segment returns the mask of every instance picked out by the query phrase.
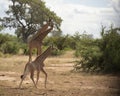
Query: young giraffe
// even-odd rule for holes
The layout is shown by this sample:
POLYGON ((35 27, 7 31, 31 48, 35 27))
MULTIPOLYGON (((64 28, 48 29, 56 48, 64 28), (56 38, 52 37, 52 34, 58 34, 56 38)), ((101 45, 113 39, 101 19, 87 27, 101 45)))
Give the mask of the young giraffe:
POLYGON ((37 84, 39 79, 39 74, 41 70, 45 75, 45 87, 46 89, 47 75, 47 74, 43 68, 44 67, 44 63, 43 63, 45 59, 49 56, 52 50, 56 48, 53 48, 53 46, 49 46, 46 50, 33 61, 32 62, 28 62, 25 67, 23 75, 21 75, 21 81, 19 87, 20 88, 22 84, 23 80, 24 80, 28 73, 30 73, 30 77, 32 80, 35 87, 37 88, 37 84), (35 84, 34 77, 34 71, 37 71, 37 77, 36 82, 35 84))
POLYGON ((37 36, 35 37, 37 38, 32 39, 29 43, 29 62, 32 61, 32 52, 33 48, 37 48, 37 55, 40 55, 41 53, 41 48, 43 39, 46 37, 49 32, 51 32, 52 29, 53 31, 53 24, 51 24, 51 27, 43 32, 42 32, 37 36))

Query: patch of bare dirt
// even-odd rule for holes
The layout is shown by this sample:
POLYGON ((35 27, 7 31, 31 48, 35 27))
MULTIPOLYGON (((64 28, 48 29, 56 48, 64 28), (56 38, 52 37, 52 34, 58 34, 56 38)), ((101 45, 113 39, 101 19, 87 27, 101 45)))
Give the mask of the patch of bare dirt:
POLYGON ((18 86, 20 82, 20 75, 23 73, 24 67, 28 59, 28 57, 26 56, 15 56, 5 59, 7 58, 0 58, 0 96, 120 96, 120 79, 118 76, 108 75, 93 75, 82 73, 72 73, 70 72, 73 68, 74 61, 77 59, 71 56, 68 57, 68 52, 66 57, 64 54, 64 57, 58 57, 48 58, 45 62, 45 69, 48 74, 47 88, 45 90, 44 85, 44 76, 41 72, 40 77, 40 79, 38 85, 38 89, 35 88, 32 82, 28 76, 23 83, 21 90, 20 88, 19 90, 18 86), (17 58, 17 59, 14 58, 18 57, 17 58))

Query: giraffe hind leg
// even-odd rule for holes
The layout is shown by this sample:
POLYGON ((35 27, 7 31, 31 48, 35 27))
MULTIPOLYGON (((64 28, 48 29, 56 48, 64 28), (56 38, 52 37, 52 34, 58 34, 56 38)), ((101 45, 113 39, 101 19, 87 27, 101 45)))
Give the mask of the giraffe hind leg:
POLYGON ((47 74, 43 68, 41 68, 41 70, 45 75, 45 87, 46 89, 47 78, 47 74))

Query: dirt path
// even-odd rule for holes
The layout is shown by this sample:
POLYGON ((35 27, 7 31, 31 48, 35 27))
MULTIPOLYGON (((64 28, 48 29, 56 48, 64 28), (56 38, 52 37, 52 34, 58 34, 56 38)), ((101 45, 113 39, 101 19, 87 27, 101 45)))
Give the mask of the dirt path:
POLYGON ((72 57, 65 58, 67 57, 59 57, 49 58, 44 62, 46 63, 45 70, 47 71, 48 75, 47 89, 44 88, 44 76, 41 72, 40 77, 41 77, 39 81, 38 88, 39 89, 34 88, 33 84, 28 75, 28 77, 27 77, 23 83, 22 87, 20 90, 18 87, 20 81, 20 77, 19 77, 23 71, 24 66, 27 59, 27 57, 25 56, 12 56, 14 57, 6 58, 0 58, 0 96, 120 96, 120 78, 116 77, 118 76, 106 75, 107 76, 99 75, 93 75, 82 73, 71 73, 70 71, 73 67, 73 61, 76 59, 72 57))

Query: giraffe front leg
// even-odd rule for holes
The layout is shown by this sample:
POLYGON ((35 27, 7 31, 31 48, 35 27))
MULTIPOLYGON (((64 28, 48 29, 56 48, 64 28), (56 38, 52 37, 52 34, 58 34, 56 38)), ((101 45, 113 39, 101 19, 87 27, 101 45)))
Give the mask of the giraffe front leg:
POLYGON ((33 82, 34 85, 37 89, 37 87, 34 80, 34 71, 31 71, 31 73, 30 77, 33 82))
POLYGON ((39 78, 40 71, 37 71, 37 75, 36 86, 37 86, 39 78))

